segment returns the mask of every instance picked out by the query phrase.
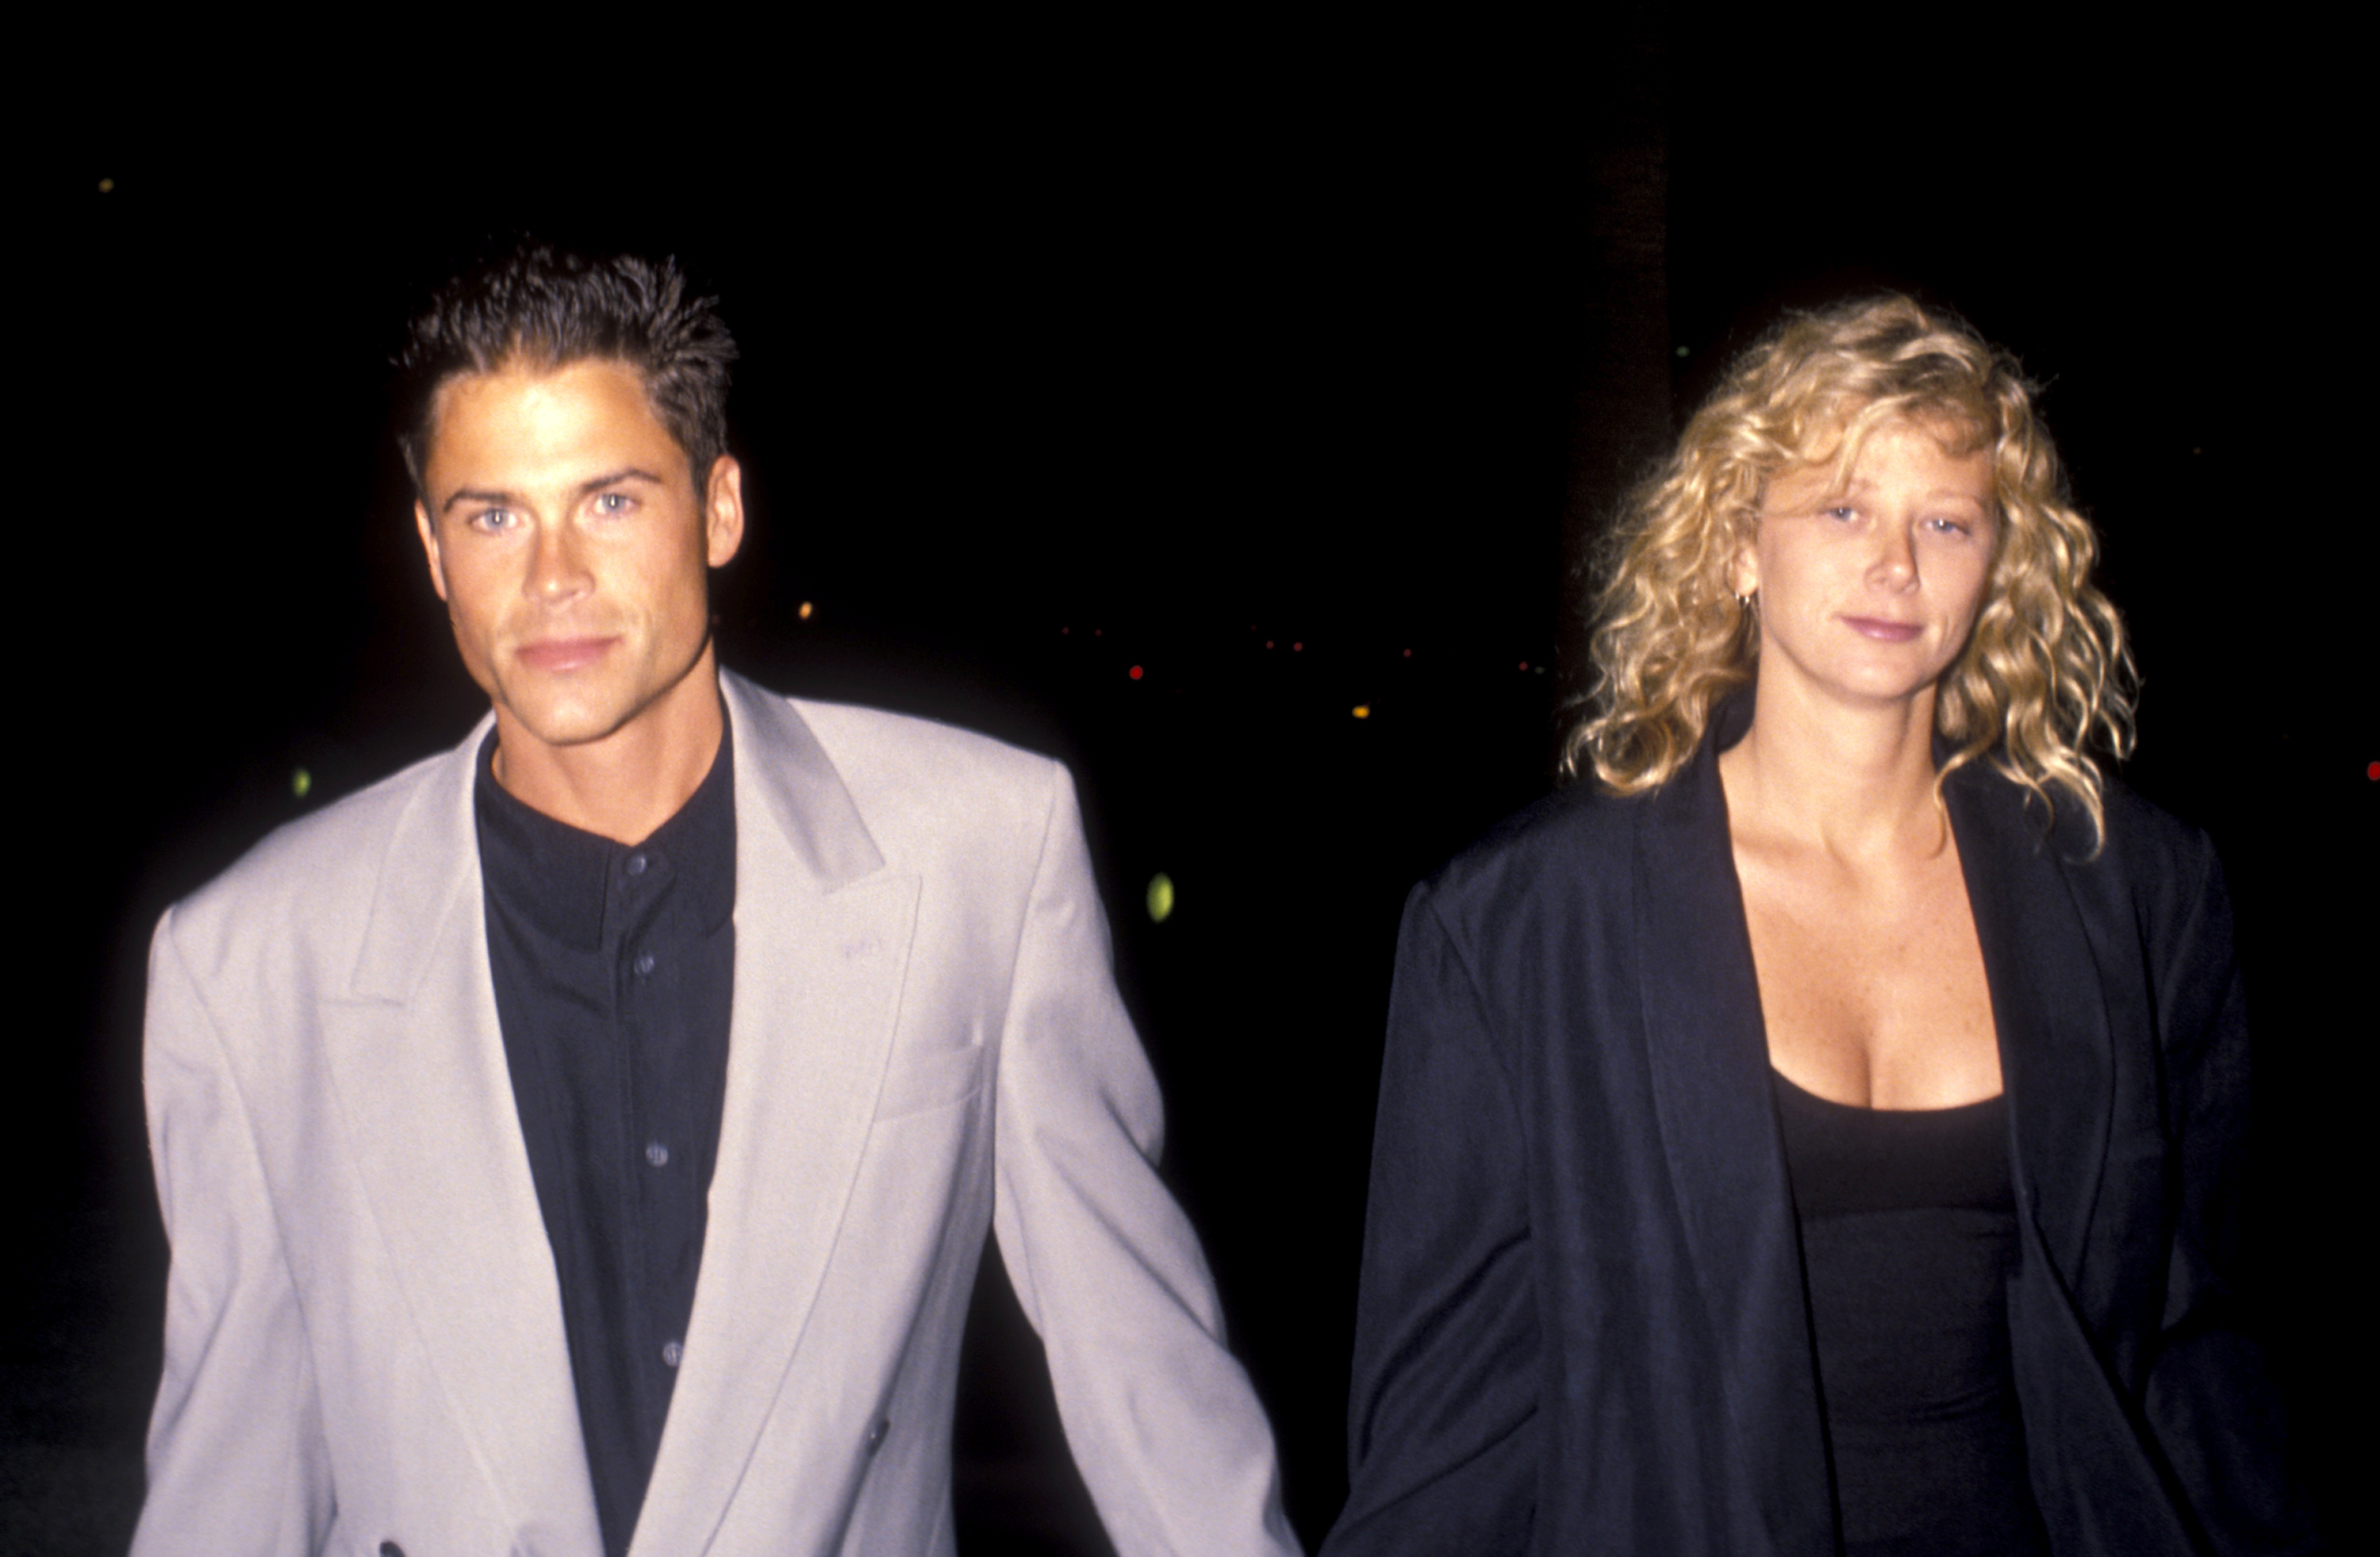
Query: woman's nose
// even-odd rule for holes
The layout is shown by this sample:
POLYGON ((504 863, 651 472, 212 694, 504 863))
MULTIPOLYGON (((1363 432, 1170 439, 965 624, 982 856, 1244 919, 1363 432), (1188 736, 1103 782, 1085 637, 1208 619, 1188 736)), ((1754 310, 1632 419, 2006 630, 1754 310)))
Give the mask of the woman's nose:
POLYGON ((1894 587, 1904 587, 1914 580, 1917 573, 1913 542, 1908 528, 1898 525, 1884 525, 1877 528, 1876 552, 1871 565, 1870 577, 1877 581, 1894 587))

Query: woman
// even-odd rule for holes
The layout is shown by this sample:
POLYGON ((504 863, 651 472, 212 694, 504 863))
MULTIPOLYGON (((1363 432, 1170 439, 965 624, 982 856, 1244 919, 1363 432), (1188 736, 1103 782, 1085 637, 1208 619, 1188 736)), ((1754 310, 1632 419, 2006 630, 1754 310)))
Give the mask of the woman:
POLYGON ((1376 1141, 1351 1405, 1351 1498, 1325 1552, 2265 1552, 2312 1544, 2278 1478, 2270 1397, 2227 1282, 2244 1120, 2245 1028, 2222 879, 2208 842, 2102 776, 2090 751, 2129 743, 2128 660, 2119 616, 2087 579, 2095 547, 2012 363, 1955 322, 1896 296, 1791 320, 1736 364, 1622 524, 1600 600, 1596 705, 1568 746, 1577 786, 1515 817, 1412 894, 1402 931, 1376 1141))

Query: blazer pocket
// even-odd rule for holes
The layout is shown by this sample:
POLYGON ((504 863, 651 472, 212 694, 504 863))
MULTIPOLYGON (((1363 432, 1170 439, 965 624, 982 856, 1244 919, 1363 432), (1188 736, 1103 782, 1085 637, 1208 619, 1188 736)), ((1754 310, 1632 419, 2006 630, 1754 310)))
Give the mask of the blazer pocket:
POLYGON ((894 1060, 886 1076, 875 1114, 880 1120, 950 1106, 972 1098, 982 1085, 985 1049, 971 1044, 963 1048, 894 1060))

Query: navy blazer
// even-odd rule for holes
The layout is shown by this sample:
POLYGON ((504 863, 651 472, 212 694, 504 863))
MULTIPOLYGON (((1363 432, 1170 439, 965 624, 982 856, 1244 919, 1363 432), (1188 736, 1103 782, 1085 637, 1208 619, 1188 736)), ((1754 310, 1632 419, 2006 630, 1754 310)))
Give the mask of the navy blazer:
MULTIPOLYGON (((1769 1077, 1765 1029, 1716 758, 1749 724, 1749 697, 1724 706, 1694 762, 1656 793, 1619 799, 1580 785, 1514 817, 1411 894, 1401 932, 1375 1143, 1350 1406, 1351 1496, 1324 1553, 1832 1553, 1840 1548, 1794 1214, 1769 1077)), ((2311 1551, 2309 1526, 2279 1476, 2277 1416, 2256 1351, 2241 1333, 2231 1280, 2247 1099, 2247 1041, 2227 896, 2209 841, 2111 783, 2101 852, 2076 805, 2048 816, 2016 785, 1979 764, 1951 774, 1945 791, 1985 962, 2009 1101, 2022 1251, 2008 1313, 2033 1490, 2057 1553, 2121 1554, 2311 1551)))

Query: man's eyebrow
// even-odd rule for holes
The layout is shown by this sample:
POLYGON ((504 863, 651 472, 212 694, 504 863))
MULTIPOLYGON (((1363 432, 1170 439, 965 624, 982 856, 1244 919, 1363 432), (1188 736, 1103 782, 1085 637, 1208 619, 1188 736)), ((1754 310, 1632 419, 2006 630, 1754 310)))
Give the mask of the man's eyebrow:
MULTIPOLYGON (((484 504, 493 506, 515 505, 519 501, 516 493, 505 491, 467 488, 458 490, 448 497, 441 506, 443 513, 461 504, 484 504)), ((625 480, 639 480, 655 484, 662 484, 662 478, 640 467, 628 467, 580 482, 576 492, 582 496, 625 480)))
POLYGON ((466 488, 458 490, 448 497, 442 505, 441 512, 446 512, 462 504, 486 504, 492 505, 509 505, 516 501, 514 494, 506 492, 466 488))
POLYGON ((628 480, 635 479, 656 484, 662 484, 663 478, 641 468, 628 467, 589 480, 579 484, 577 492, 582 496, 628 480))

